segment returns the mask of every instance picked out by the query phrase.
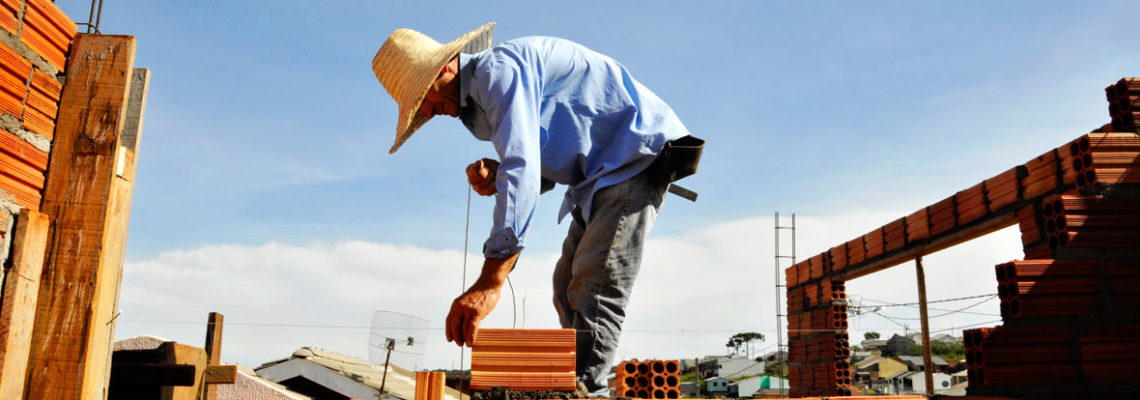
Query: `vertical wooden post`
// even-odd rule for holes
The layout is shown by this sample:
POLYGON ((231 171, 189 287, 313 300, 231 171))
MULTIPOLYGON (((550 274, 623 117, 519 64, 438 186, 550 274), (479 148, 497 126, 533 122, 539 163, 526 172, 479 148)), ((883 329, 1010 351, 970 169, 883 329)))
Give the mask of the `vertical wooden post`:
MULTIPOLYGON (((50 217, 53 225, 49 234, 25 392, 26 399, 102 399, 106 398, 109 375, 111 344, 126 233, 133 189, 137 135, 131 144, 121 140, 127 123, 131 88, 135 73, 133 65, 136 42, 131 36, 79 35, 72 44, 65 86, 62 95, 41 210, 50 217)), ((145 95, 145 77, 142 82, 145 95)))
POLYGON ((927 304, 925 281, 925 277, 921 253, 915 258, 916 266, 916 273, 917 277, 922 339, 924 363, 925 394, 931 397, 934 393, 933 382, 933 366, 931 353, 930 338, 927 304))
POLYGON ((0 399, 21 399, 23 394, 39 290, 48 233, 50 224, 47 215, 25 209, 20 213, 13 237, 12 248, 12 266, 6 277, 5 287, 0 314, 0 399))
MULTIPOLYGON (((222 338, 224 315, 212 311, 209 315, 206 336, 205 350, 207 355, 207 365, 211 366, 220 364, 220 357, 222 342, 222 338)), ((217 390, 216 386, 207 384, 205 390, 205 400, 216 400, 217 396, 217 390)))

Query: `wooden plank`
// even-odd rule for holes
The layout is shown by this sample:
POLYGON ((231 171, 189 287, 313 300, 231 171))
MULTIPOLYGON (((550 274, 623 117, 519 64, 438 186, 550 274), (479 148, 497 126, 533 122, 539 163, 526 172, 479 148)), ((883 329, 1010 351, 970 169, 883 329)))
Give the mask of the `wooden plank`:
POLYGON ((23 395, 38 294, 50 222, 47 215, 34 211, 22 210, 18 219, 13 237, 12 254, 12 265, 6 276, 0 312, 0 399, 21 399, 23 395))
POLYGON ((135 39, 129 36, 81 35, 75 41, 60 104, 60 112, 42 206, 53 221, 35 326, 29 372, 28 398, 75 399, 105 398, 109 374, 114 311, 117 298, 133 182, 117 171, 129 171, 133 179, 135 149, 120 147, 120 136, 123 132, 133 72, 135 39))
POLYGON ((189 365, 193 366, 195 370, 193 383, 191 385, 175 387, 172 386, 164 387, 162 391, 162 400, 198 400, 203 384, 204 373, 207 367, 206 358, 206 354, 204 349, 173 342, 166 343, 166 352, 163 364, 176 364, 189 365))
POLYGON ((139 363, 118 362, 113 364, 111 375, 111 382, 116 385, 176 386, 194 386, 196 378, 196 369, 194 365, 139 363))
MULTIPOLYGON (((209 315, 207 327, 205 349, 207 356, 207 363, 213 366, 220 363, 220 358, 224 317, 221 313, 211 312, 209 315)), ((217 396, 217 389, 212 386, 207 386, 205 390, 205 400, 216 400, 217 396)), ((211 381, 210 370, 208 367, 207 372, 207 379, 206 383, 216 383, 211 381)), ((227 383, 233 383, 234 379, 230 379, 227 383)))
MULTIPOLYGON (((205 370, 203 384, 221 384, 219 383, 230 384, 236 382, 237 370, 237 365, 208 365, 205 370)), ((207 390, 213 387, 212 385, 208 385, 207 390)))

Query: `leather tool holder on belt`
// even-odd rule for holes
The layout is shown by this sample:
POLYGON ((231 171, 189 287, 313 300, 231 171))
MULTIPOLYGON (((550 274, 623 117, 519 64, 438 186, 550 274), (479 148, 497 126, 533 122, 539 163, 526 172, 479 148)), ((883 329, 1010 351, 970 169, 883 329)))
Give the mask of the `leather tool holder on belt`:
POLYGON ((698 167, 705 142, 704 140, 690 135, 666 143, 661 153, 654 162, 652 167, 660 179, 670 183, 697 173, 698 167))

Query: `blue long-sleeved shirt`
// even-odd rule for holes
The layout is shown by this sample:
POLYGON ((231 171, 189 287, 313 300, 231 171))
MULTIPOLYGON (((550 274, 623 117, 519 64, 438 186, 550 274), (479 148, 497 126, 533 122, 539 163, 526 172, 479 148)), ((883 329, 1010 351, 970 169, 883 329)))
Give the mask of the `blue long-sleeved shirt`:
POLYGON ((580 207, 583 217, 589 221, 593 195, 600 189, 632 178, 651 164, 666 142, 688 135, 688 131, 667 104, 633 78, 624 66, 612 59, 568 40, 546 37, 526 37, 500 43, 478 54, 460 54, 460 119, 477 139, 492 142, 501 160, 496 179, 497 193, 491 235, 484 245, 485 257, 503 258, 521 250, 541 192, 548 190, 556 183, 568 186, 559 216, 559 222, 575 207, 580 207))

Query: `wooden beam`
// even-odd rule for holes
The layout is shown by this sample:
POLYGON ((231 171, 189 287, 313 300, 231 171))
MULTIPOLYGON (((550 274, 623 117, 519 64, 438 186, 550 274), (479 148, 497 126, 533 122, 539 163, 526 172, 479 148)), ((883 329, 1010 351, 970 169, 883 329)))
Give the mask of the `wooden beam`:
POLYGON ((205 370, 204 377, 204 383, 207 384, 207 389, 213 388, 213 384, 231 384, 236 382, 237 370, 237 365, 208 365, 205 370))
POLYGON ((66 84, 63 90, 41 210, 52 219, 33 338, 26 399, 100 399, 106 397, 110 365, 111 341, 133 185, 136 149, 124 147, 122 141, 134 71, 135 38, 129 36, 79 35, 72 45, 66 84))
MULTIPOLYGON (((207 364, 212 366, 220 363, 220 358, 224 317, 221 313, 211 312, 209 315, 206 336, 205 350, 207 355, 207 364)), ((213 385, 208 385, 205 389, 205 400, 217 400, 217 390, 213 385)), ((210 383, 210 375, 211 369, 207 368, 207 383, 210 383)), ((233 383, 236 378, 231 373, 231 379, 224 383, 233 383)))
POLYGON ((17 220, 12 243, 12 266, 6 277, 0 311, 0 399, 21 399, 23 395, 33 329, 48 232, 50 224, 47 215, 24 209, 17 220))
POLYGON ((917 283, 918 287, 919 306, 920 312, 924 367, 925 393, 928 396, 933 396, 934 392, 933 383, 933 365, 932 361, 929 324, 928 315, 926 289, 924 268, 922 262, 922 255, 920 254, 915 257, 917 283))
POLYGON ((196 370, 195 365, 170 364, 136 363, 119 362, 114 364, 112 368, 111 381, 114 385, 176 386, 194 386, 196 378, 196 370))
POLYGON ((204 349, 173 342, 166 343, 166 353, 163 362, 165 364, 170 364, 193 365, 195 369, 195 374, 194 381, 192 385, 178 387, 170 386, 164 387, 162 391, 162 400, 198 400, 202 392, 202 388, 207 364, 206 359, 207 357, 204 349))

